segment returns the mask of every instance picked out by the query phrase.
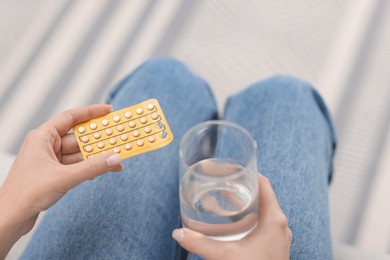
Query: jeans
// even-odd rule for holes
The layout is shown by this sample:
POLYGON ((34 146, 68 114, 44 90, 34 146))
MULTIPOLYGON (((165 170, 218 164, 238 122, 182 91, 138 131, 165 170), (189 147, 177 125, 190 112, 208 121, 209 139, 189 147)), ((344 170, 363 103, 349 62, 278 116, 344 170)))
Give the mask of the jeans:
MULTIPOLYGON (((169 59, 152 59, 142 65, 118 84, 109 95, 108 102, 112 104, 115 110, 136 104, 150 98, 158 99, 175 137, 171 144, 161 149, 124 160, 125 168, 121 174, 109 173, 82 184, 72 190, 47 212, 21 259, 179 259, 185 257, 186 252, 171 238, 171 231, 181 226, 178 190, 178 148, 181 138, 188 129, 201 122, 218 118, 217 106, 212 93, 204 80, 194 74, 182 63, 169 59)), ((257 160, 259 172, 269 178, 282 208, 288 219, 293 235, 291 250, 291 259, 332 259, 328 204, 328 186, 332 170, 332 161, 335 145, 335 136, 329 114, 320 96, 304 81, 288 76, 276 76, 256 83, 227 100, 223 118, 238 123, 251 132, 258 144, 257 160)), ((191 259, 198 258, 190 254, 191 259)))

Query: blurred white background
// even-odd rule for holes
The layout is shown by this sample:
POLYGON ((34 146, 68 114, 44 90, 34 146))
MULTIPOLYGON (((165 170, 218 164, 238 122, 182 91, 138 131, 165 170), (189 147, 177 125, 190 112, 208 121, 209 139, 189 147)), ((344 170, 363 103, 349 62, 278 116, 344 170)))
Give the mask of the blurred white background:
MULTIPOLYGON (((253 82, 274 74, 291 74, 311 82, 323 96, 333 115, 339 140, 335 163, 335 174, 330 189, 330 202, 332 229, 336 259, 358 259, 386 259, 390 251, 390 164, 390 85, 390 2, 385 0, 297 0, 251 1, 229 0, 225 1, 211 0, 188 1, 182 0, 141 1, 131 0, 88 0, 80 1, 58 0, 0 0, 0 132, 3 138, 0 143, 1 159, 9 162, 18 150, 25 133, 59 112, 69 108, 104 101, 104 96, 112 85, 146 59, 156 56, 175 57, 185 62, 209 82, 216 95, 220 108, 224 103, 226 97, 253 82)), ((16 259, 23 243, 9 255, 9 259, 16 259)), ((6 162, 0 166, 6 172, 6 162)))

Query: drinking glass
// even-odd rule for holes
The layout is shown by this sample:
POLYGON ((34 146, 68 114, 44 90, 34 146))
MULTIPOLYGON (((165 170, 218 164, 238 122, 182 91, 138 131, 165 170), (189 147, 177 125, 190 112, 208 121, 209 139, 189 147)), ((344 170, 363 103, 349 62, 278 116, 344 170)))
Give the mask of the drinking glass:
POLYGON ((257 225, 258 215, 258 183, 256 155, 256 142, 248 131, 242 127, 232 122, 221 120, 214 120, 199 124, 188 130, 181 141, 179 150, 180 164, 180 207, 183 226, 201 233, 217 240, 228 241, 238 240, 246 236, 257 225))

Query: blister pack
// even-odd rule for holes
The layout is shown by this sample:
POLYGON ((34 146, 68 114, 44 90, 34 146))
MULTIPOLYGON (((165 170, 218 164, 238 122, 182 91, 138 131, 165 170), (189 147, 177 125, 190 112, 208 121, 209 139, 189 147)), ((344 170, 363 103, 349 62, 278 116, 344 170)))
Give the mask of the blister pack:
POLYGON ((169 144, 174 138, 165 117, 157 100, 155 99, 150 99, 136 105, 112 112, 108 114, 79 124, 73 127, 73 131, 79 145, 81 153, 85 159, 103 152, 112 152, 120 154, 122 159, 125 159, 143 153, 155 150, 163 147, 169 144))

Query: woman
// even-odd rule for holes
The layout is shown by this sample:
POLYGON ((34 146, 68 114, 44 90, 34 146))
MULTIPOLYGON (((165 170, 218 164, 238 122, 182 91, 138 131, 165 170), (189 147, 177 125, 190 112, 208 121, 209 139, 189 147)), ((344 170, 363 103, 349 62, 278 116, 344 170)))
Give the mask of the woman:
POLYGON ((183 259, 190 251, 189 259, 203 258, 208 259, 290 259, 332 259, 328 209, 327 186, 330 179, 335 142, 334 132, 327 109, 318 94, 306 83, 293 77, 277 76, 257 83, 229 98, 225 107, 224 118, 241 125, 251 132, 258 144, 258 168, 263 176, 259 175, 259 222, 255 230, 242 240, 234 242, 222 242, 213 240, 193 231, 181 228, 178 193, 178 143, 188 129, 201 122, 218 118, 217 107, 212 94, 206 83, 178 61, 167 59, 154 59, 145 63, 122 81, 111 93, 108 102, 117 110, 153 98, 158 99, 176 139, 165 148, 130 158, 122 162, 119 156, 114 154, 105 154, 83 161, 74 136, 69 131, 75 124, 109 113, 113 107, 109 105, 95 105, 66 111, 28 134, 4 184, 0 190, 0 258, 4 258, 14 243, 23 235, 31 230, 39 213, 51 207, 42 221, 24 254, 22 259, 183 259))

